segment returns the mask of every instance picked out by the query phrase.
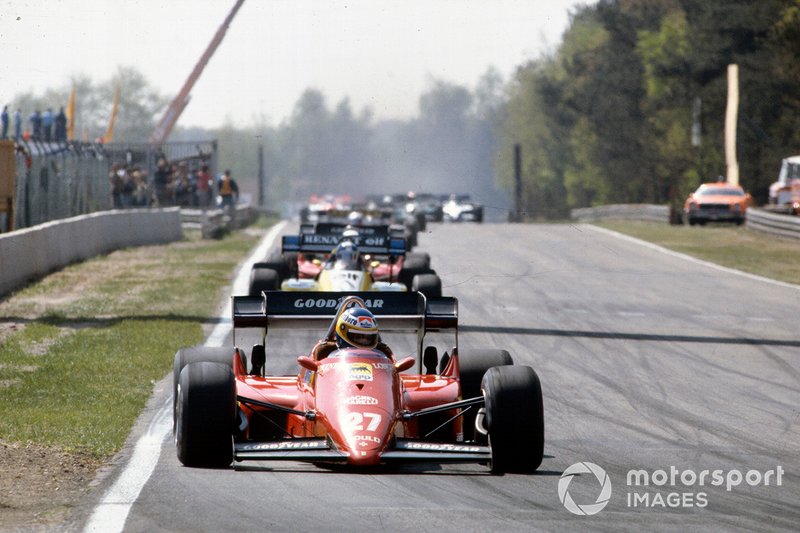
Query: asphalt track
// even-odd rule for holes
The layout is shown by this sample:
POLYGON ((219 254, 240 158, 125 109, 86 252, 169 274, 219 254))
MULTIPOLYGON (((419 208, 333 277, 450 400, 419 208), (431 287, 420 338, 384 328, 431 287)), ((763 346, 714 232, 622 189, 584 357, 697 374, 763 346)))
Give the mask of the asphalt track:
MULTIPOLYGON (((420 531, 731 530, 754 531, 797 530, 800 513, 800 339, 797 322, 800 312, 800 288, 753 279, 676 256, 581 225, 435 225, 419 240, 443 280, 444 292, 460 298, 460 346, 507 348, 517 363, 534 366, 543 384, 546 427, 545 459, 538 474, 493 476, 481 465, 414 465, 361 472, 294 463, 263 463, 239 471, 184 468, 177 460, 170 436, 163 439, 155 468, 130 509, 123 531, 420 531), (601 484, 591 472, 561 479, 571 464, 594 462, 608 474, 612 492, 604 508, 592 516, 574 515, 560 502, 559 483, 566 500, 590 512, 601 493, 601 484), (650 486, 629 485, 629 471, 644 471, 652 477, 650 486), (763 484, 766 471, 772 471, 769 486, 763 484), (712 483, 716 469, 723 485, 712 483)), ((77 514, 72 529, 82 530, 93 507, 115 479, 115 470, 77 514)), ((170 388, 162 385, 151 403, 151 415, 169 400, 170 388)), ((138 431, 153 422, 144 418, 138 431)))

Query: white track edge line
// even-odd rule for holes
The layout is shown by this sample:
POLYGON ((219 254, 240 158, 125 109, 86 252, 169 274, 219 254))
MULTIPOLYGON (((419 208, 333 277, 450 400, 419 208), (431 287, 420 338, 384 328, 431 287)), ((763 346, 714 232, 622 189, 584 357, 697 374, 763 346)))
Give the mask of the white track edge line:
MULTIPOLYGON (((168 398, 155 414, 145 433, 137 442, 132 455, 119 476, 93 511, 83 530, 86 533, 113 533, 122 532, 130 510, 153 472, 160 457, 163 441, 171 431, 171 398, 168 398)), ((242 264, 233 283, 232 294, 239 294, 247 290, 250 269, 253 263, 265 256, 267 252, 287 222, 281 221, 270 229, 258 246, 242 264)), ((230 305, 227 299, 221 307, 226 310, 204 344, 208 347, 221 345, 231 326, 227 313, 230 305)))
POLYGON ((709 262, 689 255, 671 250, 658 245, 605 228, 588 224, 584 224, 581 226, 626 241, 637 244, 656 251, 697 264, 724 272, 740 276, 753 280, 767 283, 788 289, 800 290, 800 285, 793 284, 765 277, 709 262))

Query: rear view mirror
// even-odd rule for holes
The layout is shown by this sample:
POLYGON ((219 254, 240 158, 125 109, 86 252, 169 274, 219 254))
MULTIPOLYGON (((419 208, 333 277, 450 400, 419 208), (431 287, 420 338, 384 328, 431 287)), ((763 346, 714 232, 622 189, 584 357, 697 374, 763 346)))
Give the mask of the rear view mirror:
POLYGON ((309 357, 305 356, 301 356, 297 358, 298 364, 302 367, 315 373, 318 369, 318 363, 309 357))
POLYGON ((395 367, 398 372, 402 372, 411 368, 415 365, 415 361, 414 357, 409 356, 395 363, 395 367))

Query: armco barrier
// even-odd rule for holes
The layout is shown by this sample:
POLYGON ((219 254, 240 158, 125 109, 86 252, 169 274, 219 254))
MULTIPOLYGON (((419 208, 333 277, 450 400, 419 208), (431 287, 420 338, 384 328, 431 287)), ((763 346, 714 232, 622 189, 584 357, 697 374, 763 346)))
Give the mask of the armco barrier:
POLYGON ((126 247, 173 242, 182 239, 180 208, 122 210, 104 211, 46 223, 5 234, 0 235, 0 296, 22 286, 30 280, 39 277, 71 263, 126 247))
POLYGON ((788 214, 774 214, 761 209, 749 208, 746 215, 746 226, 748 229, 780 237, 800 239, 800 217, 793 216, 788 214))
POLYGON ((645 204, 613 204, 609 205, 586 208, 572 209, 570 214, 572 219, 584 222, 596 221, 606 219, 644 220, 648 221, 665 222, 669 221, 669 206, 645 204))
POLYGON ((187 208, 181 209, 181 214, 182 224, 184 229, 200 229, 203 238, 218 238, 226 232, 235 229, 245 227, 253 223, 258 215, 257 210, 248 204, 238 204, 235 211, 235 215, 232 217, 220 208, 206 209, 207 210, 187 208))
MULTIPOLYGON (((583 222, 589 222, 607 219, 643 220, 661 222, 669 222, 669 207, 644 204, 616 204, 611 205, 577 209, 571 210, 571 218, 583 222)), ((762 209, 752 207, 747 210, 746 221, 746 227, 750 230, 756 231, 778 237, 800 239, 800 217, 784 214, 772 213, 762 209)))

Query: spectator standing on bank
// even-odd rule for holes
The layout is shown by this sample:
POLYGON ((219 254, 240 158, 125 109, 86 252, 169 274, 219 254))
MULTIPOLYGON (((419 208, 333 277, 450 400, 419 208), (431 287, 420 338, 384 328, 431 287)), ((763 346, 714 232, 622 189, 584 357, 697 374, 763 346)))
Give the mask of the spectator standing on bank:
POLYGON ((231 171, 226 169, 222 176, 220 178, 218 188, 219 194, 222 200, 222 206, 223 210, 230 210, 232 214, 235 213, 235 204, 238 199, 239 191, 237 183, 231 176, 231 171))
POLYGON ((9 119, 8 106, 9 105, 5 105, 0 116, 1 127, 2 129, 0 138, 4 140, 8 138, 9 119))
POLYGON ((52 139, 52 131, 54 120, 54 116, 52 110, 52 108, 48 108, 42 115, 42 121, 44 137, 45 142, 50 142, 52 139))
POLYGON ((59 111, 54 120, 54 137, 56 142, 66 142, 67 120, 64 110, 63 105, 59 111))
POLYGON ((208 165, 203 164, 196 174, 196 187, 197 201, 200 208, 205 208, 211 205, 212 183, 212 178, 208 169, 208 165))
POLYGON ((166 158, 160 157, 158 161, 157 168, 154 174, 154 185, 157 202, 159 207, 163 207, 172 205, 172 172, 166 158))
POLYGON ((22 118, 21 111, 18 107, 14 114, 14 125, 15 141, 19 141, 22 136, 22 118))
POLYGON ((42 141, 42 115, 38 109, 30 116, 32 140, 37 141, 42 141))

